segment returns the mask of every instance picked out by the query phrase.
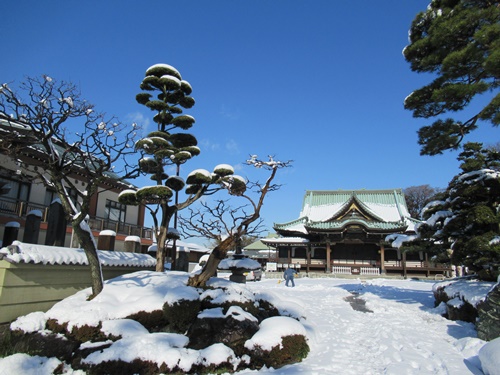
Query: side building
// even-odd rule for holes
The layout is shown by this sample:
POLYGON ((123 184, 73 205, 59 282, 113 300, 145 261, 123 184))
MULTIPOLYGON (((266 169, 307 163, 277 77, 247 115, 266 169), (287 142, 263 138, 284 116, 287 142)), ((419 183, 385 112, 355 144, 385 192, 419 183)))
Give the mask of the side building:
MULTIPOLYGON (((47 187, 30 172, 28 166, 36 166, 43 169, 44 157, 34 144, 20 157, 14 157, 5 153, 0 148, 0 187, 3 186, 0 196, 0 246, 5 238, 6 229, 13 225, 19 228, 15 239, 24 242, 40 244, 48 244, 47 237, 49 230, 49 213, 51 204, 58 199, 54 190, 47 187), (29 227, 28 216, 33 213, 41 219, 36 221, 36 228, 29 227), (35 232, 35 236, 29 235, 28 231, 35 232)), ((153 233, 151 228, 144 227, 145 215, 145 208, 141 206, 127 206, 118 202, 118 196, 122 191, 130 188, 131 184, 120 179, 118 175, 108 172, 105 179, 91 199, 89 223, 95 237, 99 238, 98 247, 102 250, 131 251, 124 246, 127 241, 134 243, 132 247, 134 252, 146 252, 148 248, 153 242, 153 233)), ((72 235, 72 228, 63 221, 61 225, 59 219, 57 231, 58 241, 55 245, 65 247, 74 247, 78 245, 72 235)), ((72 170, 68 175, 77 185, 86 186, 85 178, 72 170)), ((55 148, 61 148, 60 152, 64 151, 61 145, 55 144, 55 148)), ((8 127, 3 128, 0 120, 0 128, 5 132, 8 127)), ((76 205, 78 203, 74 193, 76 205)))
POLYGON ((416 274, 426 276, 433 274, 445 274, 450 270, 446 265, 433 263, 426 253, 406 253, 390 246, 386 239, 388 235, 401 234, 413 235, 419 221, 410 217, 402 188, 388 190, 357 190, 311 191, 306 192, 299 218, 289 222, 274 225, 274 229, 282 237, 276 238, 262 239, 262 242, 277 248, 277 270, 289 267, 299 268, 308 272, 315 271, 339 274, 364 275, 394 274, 401 275, 416 274))

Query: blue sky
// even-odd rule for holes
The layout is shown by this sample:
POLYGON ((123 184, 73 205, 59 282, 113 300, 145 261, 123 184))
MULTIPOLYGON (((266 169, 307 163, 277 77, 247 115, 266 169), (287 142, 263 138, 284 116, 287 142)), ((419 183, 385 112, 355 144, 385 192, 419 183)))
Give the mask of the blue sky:
MULTIPOLYGON (((281 160, 294 160, 293 167, 280 171, 277 182, 283 185, 280 191, 269 195, 262 213, 267 226, 298 218, 305 190, 368 189, 402 188, 425 184, 443 188, 458 171, 457 152, 431 157, 420 156, 416 132, 426 121, 412 118, 411 113, 403 109, 404 97, 428 82, 430 77, 411 72, 401 53, 408 40, 408 29, 415 15, 426 8, 428 0, 334 1, 330 0, 300 1, 296 0, 132 1, 19 1, 1 2, 0 40, 3 52, 0 61, 0 80, 17 83, 25 77, 46 74, 58 80, 69 80, 80 86, 83 97, 94 104, 97 110, 116 115, 123 122, 136 121, 145 127, 152 126, 152 113, 135 101, 145 70, 155 63, 165 63, 175 66, 192 86, 196 105, 187 113, 197 118, 192 133, 198 138, 202 154, 183 167, 185 172, 199 167, 211 170, 216 164, 227 163, 240 167, 251 153, 265 158, 269 153, 281 160)), ((495 143, 498 138, 489 125, 469 139, 495 143)), ((263 181, 268 176, 260 170, 257 174, 248 167, 241 167, 239 174, 263 181)))

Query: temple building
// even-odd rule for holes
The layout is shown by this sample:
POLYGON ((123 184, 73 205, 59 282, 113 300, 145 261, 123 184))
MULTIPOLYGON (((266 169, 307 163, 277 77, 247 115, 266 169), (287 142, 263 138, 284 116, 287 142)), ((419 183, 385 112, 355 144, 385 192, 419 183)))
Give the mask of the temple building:
POLYGON ((315 271, 339 274, 364 275, 395 274, 419 274, 427 277, 433 274, 444 274, 448 269, 440 264, 434 264, 425 253, 406 253, 390 246, 387 240, 390 235, 402 234, 411 235, 415 233, 415 225, 420 222, 410 216, 402 189, 389 190, 347 190, 325 191, 306 191, 301 212, 298 218, 292 221, 273 225, 280 238, 261 239, 263 243, 274 247, 277 251, 276 266, 277 270, 289 267, 299 268, 308 272, 315 271))

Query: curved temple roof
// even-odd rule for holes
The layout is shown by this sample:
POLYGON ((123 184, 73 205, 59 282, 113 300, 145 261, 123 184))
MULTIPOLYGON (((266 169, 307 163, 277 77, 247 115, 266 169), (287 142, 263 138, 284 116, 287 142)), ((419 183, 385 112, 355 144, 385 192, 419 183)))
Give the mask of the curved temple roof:
POLYGON ((388 190, 356 190, 306 191, 301 212, 299 218, 286 223, 274 225, 275 230, 286 235, 308 234, 312 232, 343 231, 347 226, 356 225, 361 226, 370 231, 391 233, 396 232, 412 231, 418 221, 410 217, 402 189, 392 189, 388 190))

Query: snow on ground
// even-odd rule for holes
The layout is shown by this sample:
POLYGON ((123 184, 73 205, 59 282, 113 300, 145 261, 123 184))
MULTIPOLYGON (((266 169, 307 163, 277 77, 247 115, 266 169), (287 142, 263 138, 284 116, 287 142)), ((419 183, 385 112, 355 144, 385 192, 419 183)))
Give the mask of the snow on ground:
MULTIPOLYGON (((363 280, 324 278, 296 278, 296 288, 286 287, 275 278, 246 284, 245 289, 267 297, 283 312, 288 311, 290 316, 306 317, 299 322, 286 318, 281 322, 279 318, 257 333, 263 337, 255 337, 247 342, 250 347, 256 339, 262 343, 270 339, 265 333, 278 334, 294 332, 307 334, 311 351, 303 362, 278 369, 243 370, 238 375, 259 374, 279 375, 370 374, 484 374, 488 368, 490 374, 500 374, 500 338, 488 344, 476 338, 476 331, 471 323, 450 321, 440 316, 441 308, 434 308, 432 289, 434 283, 428 281, 384 279, 363 280)), ((49 374, 59 364, 58 360, 17 354, 0 360, 0 374, 49 374)), ((121 279, 114 288, 129 288, 135 285, 143 285, 142 297, 135 302, 152 308, 156 297, 162 299, 173 295, 166 283, 158 280, 159 273, 146 278, 148 272, 139 272, 136 277, 130 276, 121 279)), ((119 330, 128 344, 133 346, 135 352, 143 350, 141 345, 134 345, 133 337, 147 335, 140 328, 130 322, 118 321, 105 329, 112 331, 119 330)), ((104 293, 95 299, 101 301, 108 311, 99 310, 101 314, 117 319, 121 316, 119 312, 130 299, 121 297, 118 302, 116 293, 104 293)), ((67 319, 75 323, 86 315, 76 313, 83 298, 67 298, 62 307, 52 312, 57 315, 73 309, 72 317, 67 319)), ((205 349, 205 355, 217 361, 217 357, 227 355, 226 347, 219 346, 205 349)), ((22 320, 16 324, 33 324, 34 330, 44 318, 44 313, 34 313, 31 318, 22 320)), ((169 281, 177 294, 185 295, 181 280, 186 277, 176 276, 169 281)), ((234 284, 235 293, 241 297, 243 290, 241 284, 234 284)), ((122 356, 118 344, 110 355, 122 356)), ((65 374, 80 373, 67 369, 65 374)), ((213 284, 229 282, 221 279, 213 284)), ((172 340, 174 337, 166 337, 161 340, 172 340)), ((182 347, 185 343, 179 343, 173 346, 182 347)))
MULTIPOLYGON (((308 357, 301 363, 275 370, 260 370, 259 374, 287 375, 306 374, 314 375, 333 374, 353 375, 368 374, 483 374, 477 354, 485 342, 476 338, 476 331, 471 323, 450 321, 440 316, 440 309, 435 309, 431 281, 374 279, 365 281, 346 279, 320 279, 298 278, 294 289, 272 279, 248 284, 251 290, 269 294, 276 294, 281 298, 301 305, 307 318, 307 328, 311 351, 308 357), (373 312, 355 311, 345 299, 353 294, 366 302, 365 307, 373 312)), ((487 358, 500 358, 500 351, 497 350, 487 358)), ((254 371, 240 371, 240 375, 257 373, 254 371)), ((497 363, 496 372, 500 369, 497 363)))

